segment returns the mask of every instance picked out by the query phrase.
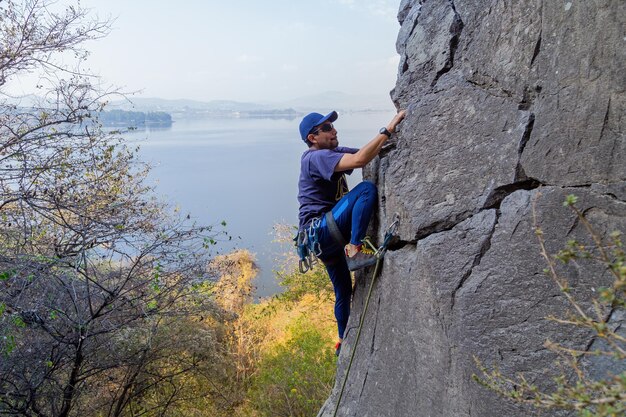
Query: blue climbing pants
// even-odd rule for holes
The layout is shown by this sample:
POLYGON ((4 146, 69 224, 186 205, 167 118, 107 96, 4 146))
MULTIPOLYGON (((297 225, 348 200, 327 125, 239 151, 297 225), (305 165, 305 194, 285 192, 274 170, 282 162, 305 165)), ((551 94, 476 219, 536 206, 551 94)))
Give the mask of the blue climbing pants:
MULTIPOLYGON (((343 339, 350 312, 352 289, 351 275, 344 256, 344 249, 332 236, 327 226, 325 217, 322 217, 320 226, 317 232, 322 253, 318 258, 324 263, 334 288, 335 296, 335 307, 334 311, 338 326, 338 332, 339 338, 343 339)), ((332 214, 342 235, 353 244, 359 245, 366 234, 368 224, 372 215, 377 199, 377 187, 372 183, 364 180, 340 199, 332 209, 332 214)))

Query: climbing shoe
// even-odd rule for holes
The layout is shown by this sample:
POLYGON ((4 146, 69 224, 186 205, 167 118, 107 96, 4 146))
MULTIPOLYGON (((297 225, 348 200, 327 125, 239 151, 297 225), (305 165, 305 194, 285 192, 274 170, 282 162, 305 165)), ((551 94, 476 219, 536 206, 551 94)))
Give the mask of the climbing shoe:
POLYGON ((335 355, 338 356, 339 356, 341 348, 341 342, 337 342, 335 346, 335 355))
POLYGON ((372 254, 367 254, 362 251, 358 251, 357 253, 352 256, 346 256, 347 265, 350 271, 355 271, 376 264, 377 260, 376 256, 372 254))

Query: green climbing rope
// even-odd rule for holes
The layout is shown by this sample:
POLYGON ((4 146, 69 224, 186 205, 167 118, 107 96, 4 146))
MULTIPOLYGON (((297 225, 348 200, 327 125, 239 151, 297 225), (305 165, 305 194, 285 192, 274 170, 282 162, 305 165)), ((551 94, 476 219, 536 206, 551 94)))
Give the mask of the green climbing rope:
POLYGON ((364 243, 369 246, 375 251, 375 255, 377 259, 372 279, 369 288, 364 307, 360 319, 356 337, 350 358, 336 404, 333 417, 336 417, 338 412, 341 401, 345 388, 350 370, 353 362, 360 337, 362 329, 375 281, 378 275, 382 261, 388 245, 396 231, 399 220, 399 215, 396 214, 394 221, 387 229, 383 243, 379 248, 375 248, 369 239, 364 240, 364 243))

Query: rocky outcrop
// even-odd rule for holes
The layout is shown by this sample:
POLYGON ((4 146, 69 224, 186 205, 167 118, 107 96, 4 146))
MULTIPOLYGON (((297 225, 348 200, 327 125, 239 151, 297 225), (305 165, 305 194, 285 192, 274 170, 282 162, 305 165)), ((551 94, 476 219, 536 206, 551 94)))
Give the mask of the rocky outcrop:
MULTIPOLYGON (((532 204, 551 250, 556 251, 568 239, 590 240, 587 234, 562 203, 567 194, 577 194, 580 207, 602 233, 626 229, 626 2, 621 1, 473 0, 401 1, 399 16, 401 26, 396 47, 401 57, 398 80, 391 97, 399 107, 410 109, 400 131, 365 172, 379 187, 378 237, 396 212, 400 215, 399 240, 392 245, 374 289, 361 337, 337 416, 457 416, 532 416, 537 412, 502 400, 470 379, 476 371, 474 356, 512 376, 520 372, 543 388, 552 382, 554 355, 543 346, 546 339, 566 340, 569 346, 588 350, 595 342, 590 334, 546 320, 548 315, 561 315, 569 306, 557 287, 542 273, 544 266, 532 228, 532 204)), ((371 271, 357 276, 353 310, 339 363, 336 385, 320 416, 333 415, 371 277, 371 271)), ((567 270, 574 293, 586 308, 595 288, 609 283, 608 275, 597 266, 580 264, 567 270)), ((603 373, 615 364, 592 363, 594 372, 603 373)), ((624 322, 624 312, 610 312, 614 324, 624 322)))

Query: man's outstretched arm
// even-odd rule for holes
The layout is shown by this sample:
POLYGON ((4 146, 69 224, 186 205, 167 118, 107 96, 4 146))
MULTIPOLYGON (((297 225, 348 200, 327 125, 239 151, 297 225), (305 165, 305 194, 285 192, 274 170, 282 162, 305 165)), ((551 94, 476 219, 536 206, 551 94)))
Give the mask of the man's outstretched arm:
MULTIPOLYGON (((390 138, 387 135, 380 133, 357 152, 353 154, 344 154, 340 161, 336 164, 334 171, 337 172, 349 170, 363 167, 373 159, 380 151, 385 142, 390 138)), ((391 133, 394 133, 398 124, 404 119, 406 113, 405 109, 398 112, 387 126, 387 130, 391 133)))

